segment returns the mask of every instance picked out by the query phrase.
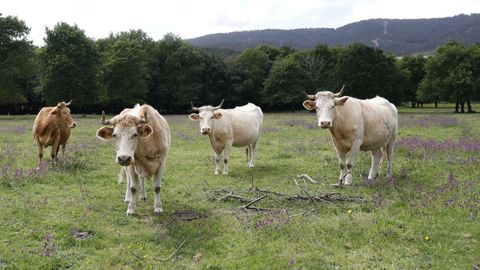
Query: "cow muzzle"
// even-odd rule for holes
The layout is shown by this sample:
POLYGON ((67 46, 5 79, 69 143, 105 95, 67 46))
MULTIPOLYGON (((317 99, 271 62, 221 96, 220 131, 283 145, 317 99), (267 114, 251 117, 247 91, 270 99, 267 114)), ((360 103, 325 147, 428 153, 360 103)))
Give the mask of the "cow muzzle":
POLYGON ((117 163, 122 166, 126 166, 130 165, 131 161, 132 163, 132 158, 131 156, 123 155, 121 156, 117 156, 116 163, 117 163))
POLYGON ((202 135, 206 135, 209 134, 211 129, 209 128, 201 128, 201 133, 202 135))
POLYGON ((72 125, 68 127, 70 128, 74 128, 78 125, 76 124, 78 123, 74 122, 71 124, 72 125))
POLYGON ((331 128, 332 126, 332 122, 330 121, 320 121, 318 126, 324 129, 327 128, 331 128))

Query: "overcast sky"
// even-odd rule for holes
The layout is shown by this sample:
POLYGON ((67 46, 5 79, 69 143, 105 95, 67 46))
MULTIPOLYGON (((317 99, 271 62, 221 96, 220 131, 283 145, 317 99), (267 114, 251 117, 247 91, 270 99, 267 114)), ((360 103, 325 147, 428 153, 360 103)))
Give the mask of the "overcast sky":
POLYGON ((111 33, 133 29, 140 29, 156 40, 161 39, 165 34, 170 32, 178 35, 185 39, 213 33, 273 28, 274 29, 290 29, 301 28, 338 27, 361 20, 375 18, 425 18, 446 17, 461 14, 480 13, 480 0, 287 0, 123 0, 4 0, 0 6, 2 16, 13 15, 24 21, 31 30, 29 38, 37 45, 42 45, 46 27, 52 29, 57 22, 65 22, 78 25, 88 36, 96 39, 106 37, 111 33))

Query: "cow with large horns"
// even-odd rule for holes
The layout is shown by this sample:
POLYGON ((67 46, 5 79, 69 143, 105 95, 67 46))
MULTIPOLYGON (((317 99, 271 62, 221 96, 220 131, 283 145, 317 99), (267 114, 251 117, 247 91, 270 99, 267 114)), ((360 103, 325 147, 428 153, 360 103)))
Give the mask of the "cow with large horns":
POLYGON ((51 156, 54 166, 58 160, 58 156, 57 156, 60 146, 62 147, 62 159, 65 159, 65 151, 66 145, 71 133, 71 129, 76 127, 76 123, 73 119, 70 113, 70 109, 68 107, 71 103, 71 101, 67 103, 62 101, 57 104, 57 106, 49 107, 43 107, 35 118, 33 128, 33 136, 38 148, 39 158, 37 169, 39 169, 43 155, 43 151, 45 147, 51 146, 51 156))
POLYGON ((215 154, 215 174, 219 174, 220 168, 220 160, 223 151, 223 159, 224 163, 223 174, 227 175, 229 170, 228 167, 228 162, 230 158, 232 146, 236 146, 240 147, 245 146, 247 155, 247 166, 250 168, 254 167, 257 145, 263 120, 263 113, 261 108, 251 103, 231 109, 221 109, 223 103, 223 99, 219 106, 215 107, 208 105, 200 107, 196 107, 191 103, 192 110, 200 112, 190 114, 189 118, 194 121, 199 121, 201 135, 208 135, 213 150, 215 154))
POLYGON ((125 109, 118 115, 109 120, 105 120, 105 113, 102 112, 101 124, 106 126, 101 128, 97 132, 97 137, 105 141, 114 140, 116 144, 116 163, 124 167, 119 175, 126 174, 127 182, 127 186, 125 200, 128 204, 126 215, 131 215, 135 213, 136 203, 136 193, 140 190, 140 198, 146 199, 145 195, 144 184, 145 179, 153 177, 154 201, 154 214, 161 214, 163 211, 160 194, 161 188, 161 182, 164 172, 167 153, 171 143, 171 138, 169 126, 166 120, 152 107, 148 105, 141 105, 137 104, 133 109, 125 109))
POLYGON ((396 107, 387 100, 381 97, 377 97, 370 99, 362 100, 347 96, 343 96, 344 85, 339 93, 334 93, 327 91, 322 91, 312 95, 305 93, 307 98, 302 105, 308 110, 316 110, 319 128, 329 129, 333 144, 337 152, 340 166, 340 178, 338 184, 348 185, 352 185, 352 171, 359 151, 371 151, 372 155, 372 162, 369 174, 367 179, 374 179, 385 152, 388 162, 387 176, 392 176, 393 149, 398 130, 398 113, 396 107))

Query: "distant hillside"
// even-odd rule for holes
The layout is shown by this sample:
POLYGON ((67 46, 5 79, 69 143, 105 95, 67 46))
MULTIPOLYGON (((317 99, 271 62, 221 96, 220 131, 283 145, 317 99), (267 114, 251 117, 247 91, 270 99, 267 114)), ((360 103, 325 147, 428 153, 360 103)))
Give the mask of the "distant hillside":
POLYGON ((231 49, 239 51, 247 47, 255 47, 265 44, 275 46, 288 45, 298 49, 312 48, 319 43, 324 43, 332 46, 339 45, 347 45, 357 41, 372 46, 378 47, 384 51, 398 55, 431 52, 435 50, 437 46, 451 40, 458 40, 467 45, 480 42, 480 14, 462 15, 444 18, 426 19, 372 19, 349 24, 339 28, 319 28, 284 30, 278 30, 274 29, 251 31, 211 34, 187 40, 192 45, 200 47, 213 47, 231 49))

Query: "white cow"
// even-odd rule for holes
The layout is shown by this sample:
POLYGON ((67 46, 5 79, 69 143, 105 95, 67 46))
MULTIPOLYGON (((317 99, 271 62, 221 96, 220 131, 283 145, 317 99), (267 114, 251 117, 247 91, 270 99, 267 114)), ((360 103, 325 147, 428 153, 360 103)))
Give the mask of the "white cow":
POLYGON ((398 113, 396 107, 387 100, 381 97, 377 97, 370 99, 362 100, 346 96, 342 97, 344 88, 344 85, 340 92, 336 94, 328 91, 319 92, 314 95, 309 95, 305 93, 308 99, 302 103, 307 110, 316 110, 318 121, 318 126, 329 130, 331 135, 332 141, 336 149, 340 165, 340 179, 338 184, 352 185, 352 171, 359 151, 371 151, 372 155, 372 162, 369 174, 368 179, 375 179, 384 151, 388 160, 388 168, 387 175, 392 176, 392 164, 394 143, 397 135, 398 127, 398 113), (349 152, 348 160, 346 156, 349 152))
MULTIPOLYGON (((142 198, 145 198, 144 183, 144 179, 153 177, 154 199, 154 214, 161 214, 163 211, 162 204, 160 196, 162 176, 164 171, 167 153, 171 142, 171 138, 169 126, 166 120, 152 107, 148 105, 141 105, 137 104, 133 109, 125 109, 118 115, 105 122, 105 115, 103 111, 101 123, 108 126, 100 128, 97 132, 97 137, 106 141, 114 139, 116 143, 116 163, 122 166, 125 171, 127 178, 127 188, 125 197, 125 201, 129 203, 126 214, 131 215, 135 213, 136 201, 135 194, 139 190, 142 198)), ((120 176, 124 173, 121 171, 120 176)))
POLYGON ((220 109, 223 103, 223 99, 221 103, 218 107, 209 106, 195 107, 191 103, 192 109, 200 112, 190 114, 189 118, 194 121, 199 121, 201 134, 209 136, 212 148, 215 153, 215 159, 216 165, 215 170, 215 174, 219 174, 220 167, 219 163, 221 158, 222 150, 224 155, 224 165, 223 174, 228 175, 228 163, 231 153, 232 146, 246 146, 247 158, 247 165, 249 168, 254 167, 254 163, 256 154, 256 148, 260 134, 261 128, 263 121, 263 113, 261 108, 251 103, 232 109, 220 109))

